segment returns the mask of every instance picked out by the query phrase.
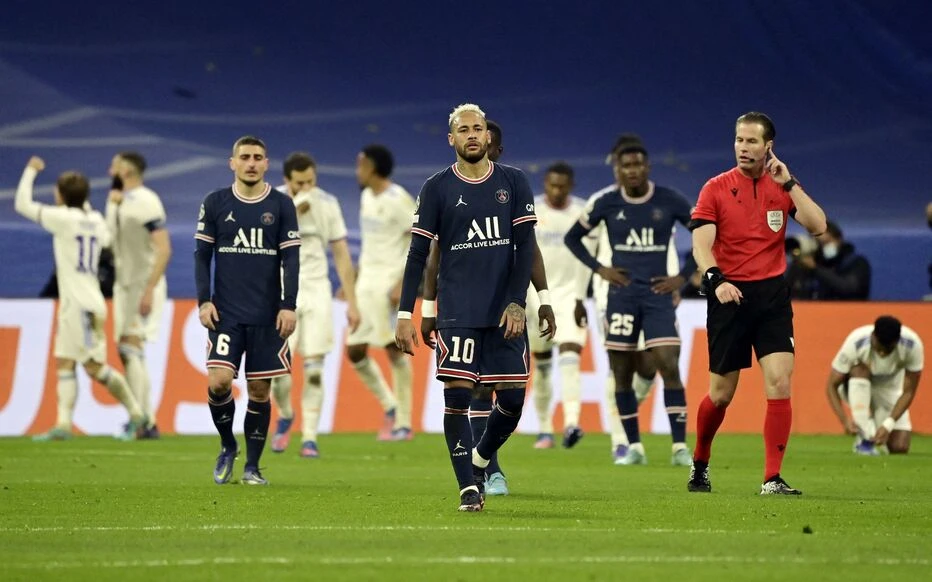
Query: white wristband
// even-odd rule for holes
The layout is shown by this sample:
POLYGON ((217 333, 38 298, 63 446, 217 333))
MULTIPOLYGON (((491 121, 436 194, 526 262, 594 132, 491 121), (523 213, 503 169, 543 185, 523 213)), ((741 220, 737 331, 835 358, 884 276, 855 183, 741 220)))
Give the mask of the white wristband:
POLYGON ((422 317, 427 318, 436 318, 437 313, 436 310, 436 300, 423 300, 421 304, 421 313, 422 317))
POLYGON ((550 305, 550 295, 548 289, 538 291, 538 295, 539 299, 541 305, 550 305))
POLYGON ((399 311, 397 315, 397 319, 402 320, 411 320, 412 318, 412 313, 407 311, 399 311))
POLYGON ((892 432, 896 424, 896 420, 891 417, 887 417, 887 418, 883 420, 882 425, 888 432, 892 432))

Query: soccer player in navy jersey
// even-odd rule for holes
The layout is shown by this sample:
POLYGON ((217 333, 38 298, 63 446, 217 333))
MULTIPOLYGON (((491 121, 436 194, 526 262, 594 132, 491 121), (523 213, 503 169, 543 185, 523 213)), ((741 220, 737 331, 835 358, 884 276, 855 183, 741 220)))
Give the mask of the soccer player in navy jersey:
POLYGON ((632 384, 637 361, 638 337, 643 329, 646 347, 651 353, 664 382, 664 399, 670 423, 673 443, 672 465, 690 466, 691 460, 686 444, 686 400, 678 366, 680 347, 672 293, 696 266, 688 262, 679 277, 667 277, 668 247, 676 222, 686 225, 690 222, 691 204, 678 192, 649 181, 648 151, 640 140, 630 140, 612 153, 617 187, 594 200, 591 205, 565 237, 566 244, 578 259, 613 284, 608 290, 606 313, 606 347, 615 381, 615 398, 621 421, 630 443, 626 454, 617 463, 623 465, 646 464, 647 460, 639 435, 638 402, 632 384), (612 250, 611 266, 602 265, 582 243, 582 238, 604 221, 612 250))
POLYGON ((429 178, 422 187, 417 203, 411 245, 406 264, 396 330, 396 344, 409 355, 419 343, 411 317, 431 242, 436 235, 441 255, 437 323, 437 378, 444 383, 444 432, 460 492, 459 511, 480 511, 484 505, 484 479, 489 460, 516 428, 522 411, 529 372, 529 358, 524 309, 534 253, 534 197, 525 174, 518 169, 490 162, 487 156, 490 140, 484 113, 477 105, 463 104, 454 109, 449 118, 448 142, 456 152, 456 163, 429 178), (483 435, 475 447, 467 416, 473 389, 479 384, 493 384, 497 398, 483 435))
POLYGON ((246 459, 242 483, 252 485, 268 485, 258 469, 269 427, 271 378, 290 373, 291 360, 287 338, 295 330, 299 269, 299 236, 295 206, 289 196, 272 188, 263 178, 268 166, 267 148, 261 139, 245 135, 234 144, 230 167, 236 177, 232 186, 208 194, 201 205, 196 234, 195 269, 200 321, 208 330, 208 403, 222 446, 214 471, 214 482, 222 485, 230 480, 238 448, 232 425, 235 408, 231 387, 245 351, 245 370, 249 400, 244 421, 246 459), (211 292, 211 263, 216 255, 212 288, 211 292))

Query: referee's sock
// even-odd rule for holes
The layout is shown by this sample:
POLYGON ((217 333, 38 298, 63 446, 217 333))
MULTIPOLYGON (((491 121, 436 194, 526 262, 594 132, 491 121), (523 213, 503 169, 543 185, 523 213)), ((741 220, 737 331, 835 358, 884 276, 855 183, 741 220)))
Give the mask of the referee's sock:
POLYGON ((693 460, 708 464, 710 458, 712 442, 725 417, 726 407, 717 407, 711 400, 708 393, 700 403, 697 415, 697 430, 696 443, 693 460))
POLYGON ((768 399, 764 427, 765 465, 764 482, 779 474, 790 434, 792 422, 792 410, 790 398, 784 399, 768 399))

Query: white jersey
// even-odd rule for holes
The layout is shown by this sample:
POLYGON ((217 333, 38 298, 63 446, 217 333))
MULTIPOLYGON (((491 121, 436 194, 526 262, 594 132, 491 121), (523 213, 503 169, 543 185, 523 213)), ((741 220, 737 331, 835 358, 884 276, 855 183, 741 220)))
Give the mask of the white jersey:
POLYGON ((411 226, 416 208, 414 200, 402 186, 393 183, 382 193, 376 194, 368 187, 363 190, 361 197, 360 215, 361 247, 359 259, 360 276, 367 277, 374 272, 389 285, 394 285, 402 277, 411 239, 411 226))
POLYGON ((134 287, 143 285, 148 281, 154 260, 154 252, 151 242, 151 232, 165 228, 166 214, 159 197, 155 192, 143 185, 123 193, 123 200, 119 205, 108 202, 106 209, 107 223, 113 235, 113 247, 116 272, 116 284, 134 287))
POLYGON ((32 198, 33 184, 37 175, 35 170, 27 168, 24 172, 17 191, 15 205, 17 212, 37 223, 53 235, 53 244, 60 303, 69 309, 76 308, 99 315, 106 314, 106 306, 97 275, 101 250, 111 245, 111 236, 103 217, 99 212, 91 209, 48 205, 34 202, 32 198))
MULTIPOLYGON (((328 267, 326 251, 329 244, 347 238, 347 229, 338 199, 320 188, 315 187, 308 191, 300 192, 294 197, 301 241, 300 254, 300 286, 323 280, 328 279, 328 267), (302 206, 307 203, 307 210, 302 206)), ((279 190, 287 194, 287 186, 280 186, 279 190)))
POLYGON ((839 373, 847 375, 856 364, 868 364, 873 381, 883 382, 893 379, 903 371, 918 372, 922 370, 924 357, 922 341, 916 332, 904 325, 901 329, 901 336, 896 349, 885 357, 882 357, 871 348, 871 337, 874 325, 866 325, 857 328, 848 335, 832 363, 832 368, 839 373))
MULTIPOLYGON (((569 197, 567 207, 560 209, 554 208, 548 204, 545 195, 540 195, 535 198, 535 210, 537 218, 535 234, 546 270, 548 288, 553 293, 583 299, 591 273, 590 269, 575 257, 564 242, 565 235, 577 221, 585 208, 586 203, 583 199, 573 196, 569 197)), ((590 235, 584 238, 583 242, 590 253, 594 252, 598 243, 598 237, 590 235)))

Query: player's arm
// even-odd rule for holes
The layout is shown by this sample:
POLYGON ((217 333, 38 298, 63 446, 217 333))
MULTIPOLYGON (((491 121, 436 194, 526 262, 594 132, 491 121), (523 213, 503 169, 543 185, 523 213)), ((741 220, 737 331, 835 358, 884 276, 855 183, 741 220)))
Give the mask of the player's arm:
POLYGON ((418 198, 418 207, 413 217, 412 236, 404 272, 396 326, 396 346, 407 354, 412 355, 414 348, 418 346, 418 339, 411 318, 431 244, 438 232, 441 203, 440 196, 434 192, 433 183, 429 179, 422 188, 418 198))
POLYGON ((875 445, 885 445, 894 429, 896 421, 906 412, 912 403, 915 397, 921 375, 921 371, 912 371, 906 370, 904 373, 903 390, 893 407, 890 414, 882 423, 875 434, 874 441, 875 445))
POLYGON ((351 331, 355 331, 359 327, 360 317, 355 290, 355 272, 350 251, 346 238, 329 242, 335 268, 343 291, 343 297, 347 304, 347 318, 351 331))
POLYGON ((165 274, 172 252, 170 237, 165 222, 164 212, 159 204, 161 212, 143 225, 149 233, 150 241, 153 251, 153 262, 139 309, 141 315, 148 316, 152 308, 154 291, 165 274))
POLYGON ((845 380, 846 375, 832 368, 829 374, 826 386, 826 395, 833 411, 847 434, 854 435, 858 434, 858 429, 853 419, 845 409, 844 405, 838 391, 839 388, 845 380))
POLYGON ((216 228, 211 206, 211 198, 209 194, 204 200, 201 206, 195 236, 196 241, 195 256, 195 279, 200 321, 204 327, 212 330, 217 329, 215 325, 219 320, 218 312, 212 302, 211 283, 211 265, 215 249, 216 228))
POLYGON ((279 239, 278 244, 282 275, 282 293, 280 307, 276 323, 276 328, 283 339, 289 337, 293 332, 296 326, 296 303, 299 286, 300 268, 300 248, 301 242, 297 220, 297 212, 292 200, 288 196, 283 194, 280 198, 280 207, 281 225, 279 229, 279 239))
POLYGON ((712 292, 721 304, 733 301, 739 304, 743 296, 737 288, 725 279, 724 275, 718 266, 712 249, 717 236, 718 199, 716 195, 716 185, 708 181, 700 192, 696 207, 693 211, 688 227, 692 234, 693 256, 702 275, 702 283, 700 287, 700 293, 705 296, 712 292))
POLYGON ((33 187, 38 173, 45 169, 45 164, 43 160, 36 156, 32 156, 25 167, 16 191, 14 205, 16 212, 30 220, 41 224, 40 218, 44 205, 33 200, 33 187))
POLYGON ((425 271, 423 285, 423 295, 421 307, 421 322, 420 327, 421 337, 425 344, 432 348, 436 347, 432 334, 436 329, 436 311, 437 283, 439 271, 440 254, 438 242, 434 239, 431 243, 425 271))
POLYGON ((550 299, 545 267, 543 257, 535 235, 534 246, 534 254, 531 272, 531 282, 538 294, 540 300, 540 304, 538 312, 538 318, 541 327, 540 332, 541 337, 552 339, 556 331, 556 322, 550 299))
POLYGON ((591 254, 583 242, 583 238, 587 236, 593 228, 597 226, 602 219, 596 207, 583 214, 567 233, 564 238, 564 242, 574 256, 590 269, 614 285, 625 286, 631 283, 626 270, 603 265, 591 254))
POLYGON ((771 149, 767 163, 767 169, 774 181, 783 186, 792 181, 792 186, 788 193, 795 208, 793 215, 794 219, 805 228, 811 235, 818 236, 824 234, 827 228, 825 213, 818 204, 814 202, 792 176, 785 163, 778 159, 771 149))

